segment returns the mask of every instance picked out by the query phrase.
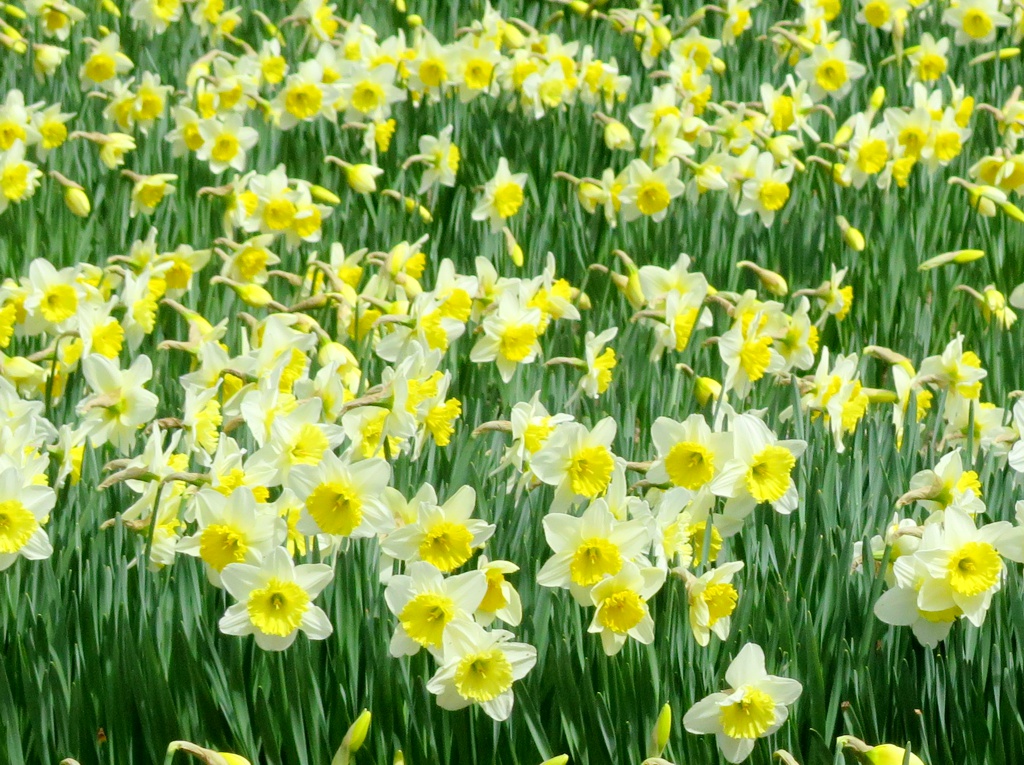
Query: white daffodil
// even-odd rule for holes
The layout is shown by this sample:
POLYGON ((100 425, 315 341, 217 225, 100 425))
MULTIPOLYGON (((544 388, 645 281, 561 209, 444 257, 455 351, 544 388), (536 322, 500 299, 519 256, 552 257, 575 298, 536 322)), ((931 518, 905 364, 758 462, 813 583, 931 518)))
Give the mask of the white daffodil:
POLYGON ((604 499, 593 501, 581 517, 552 512, 543 519, 546 540, 554 554, 545 563, 537 575, 537 583, 546 587, 569 588, 574 598, 583 605, 591 605, 590 589, 606 577, 618 574, 626 562, 649 565, 643 555, 650 546, 650 530, 643 519, 620 521, 612 514, 604 499))
POLYGON ((395 657, 413 655, 425 646, 436 658, 442 657, 443 637, 449 624, 456 618, 470 619, 480 606, 488 590, 487 576, 483 571, 477 570, 446 578, 432 565, 424 561, 418 561, 409 565, 407 574, 394 576, 389 580, 385 593, 385 602, 399 621, 390 642, 390 654, 395 657))
POLYGON ((380 498, 391 477, 390 465, 382 459, 372 458, 356 462, 341 459, 331 451, 325 451, 318 465, 298 464, 289 473, 288 486, 304 504, 298 530, 309 536, 319 533, 355 538, 371 537, 389 528, 390 518, 380 498))
POLYGON ((32 483, 31 478, 16 468, 8 467, 0 472, 0 571, 9 568, 19 556, 31 560, 41 560, 51 556, 53 549, 47 534, 43 527, 56 503, 56 495, 52 488, 32 483))
POLYGON ((692 414, 682 424, 666 417, 658 417, 651 429, 651 434, 658 456, 647 473, 647 480, 657 484, 670 483, 695 491, 710 483, 717 473, 732 457, 733 445, 731 432, 713 433, 702 414, 692 414))
POLYGON ((178 541, 178 552, 200 557, 204 563, 208 577, 214 586, 221 587, 221 572, 232 563, 258 564, 262 558, 284 542, 287 534, 287 524, 270 505, 257 503, 252 491, 245 487, 240 487, 227 496, 215 490, 205 488, 196 495, 195 503, 198 528, 194 534, 178 541))
POLYGON ((752 751, 757 739, 770 735, 780 728, 788 717, 788 707, 798 699, 803 687, 798 681, 766 674, 763 650, 756 644, 746 643, 726 670, 726 680, 731 687, 725 691, 709 695, 689 709, 683 719, 684 726, 689 732, 699 734, 715 734, 719 748, 730 763, 739 763, 746 759, 752 751))
POLYGON ((475 550, 482 547, 494 532, 495 526, 483 520, 470 518, 474 509, 476 494, 472 486, 462 486, 442 505, 426 502, 420 504, 416 520, 390 533, 383 542, 381 548, 385 553, 398 560, 409 562, 421 560, 428 562, 444 573, 448 573, 460 567, 469 560, 475 550))
POLYGON ((591 589, 590 595, 596 610, 588 631, 601 634, 603 651, 610 656, 619 652, 629 636, 641 644, 650 644, 654 639, 654 623, 649 611, 648 602, 662 587, 666 578, 666 570, 648 565, 640 569, 634 563, 626 561, 617 574, 606 577, 591 589))
POLYGON ((576 502, 586 499, 592 500, 604 493, 611 479, 614 457, 610 447, 617 430, 615 419, 606 417, 589 430, 582 424, 573 422, 560 425, 531 460, 531 468, 539 480, 556 488, 551 510, 558 513, 576 502))
POLYGON ((224 587, 238 602, 228 608, 218 625, 225 634, 239 636, 254 635, 257 645, 264 650, 281 651, 291 646, 300 630, 313 640, 325 640, 334 630, 324 611, 310 602, 333 580, 333 569, 325 564, 305 564, 296 566, 285 548, 278 547, 265 556, 260 564, 231 563, 220 572, 224 587))
POLYGON ((438 696, 437 702, 440 707, 450 710, 462 709, 473 704, 479 704, 486 714, 496 721, 506 720, 511 713, 514 700, 512 682, 523 678, 535 665, 537 657, 536 649, 528 644, 512 642, 513 633, 503 630, 487 631, 469 619, 461 618, 452 621, 445 630, 443 641, 443 658, 437 671, 427 684, 427 689, 438 696))
POLYGON ((738 531, 743 521, 758 503, 769 502, 779 513, 788 514, 797 508, 798 498, 792 474, 797 459, 806 448, 806 442, 801 440, 779 440, 763 421, 751 414, 741 414, 731 418, 730 429, 733 434, 734 458, 725 465, 709 487, 712 493, 728 499, 718 525, 723 534, 730 535, 738 531))
POLYGON ((702 646, 708 646, 712 632, 722 640, 728 639, 732 614, 738 602, 738 593, 731 579, 745 566, 742 561, 727 563, 708 571, 698 578, 685 571, 686 582, 689 604, 689 622, 697 643, 702 646))

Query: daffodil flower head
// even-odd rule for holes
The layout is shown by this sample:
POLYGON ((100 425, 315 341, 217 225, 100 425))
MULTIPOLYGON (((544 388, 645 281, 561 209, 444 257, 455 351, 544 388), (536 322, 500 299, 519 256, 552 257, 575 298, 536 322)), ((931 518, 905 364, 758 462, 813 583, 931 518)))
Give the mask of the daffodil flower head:
POLYGON ((732 686, 725 691, 711 694, 691 707, 683 718, 684 727, 693 734, 715 734, 717 743, 727 761, 736 764, 746 759, 752 751, 758 739, 772 734, 782 726, 788 717, 788 706, 796 702, 802 691, 802 686, 798 681, 766 674, 764 653, 758 645, 747 642, 735 657, 726 672, 726 681, 732 686))

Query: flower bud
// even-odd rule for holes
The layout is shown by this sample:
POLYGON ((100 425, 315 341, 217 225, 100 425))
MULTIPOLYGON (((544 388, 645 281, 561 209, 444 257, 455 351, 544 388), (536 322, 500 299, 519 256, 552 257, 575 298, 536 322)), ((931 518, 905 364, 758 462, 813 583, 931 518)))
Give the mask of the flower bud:
POLYGON ((364 743, 370 727, 372 716, 370 710, 364 709, 356 720, 350 727, 345 736, 343 741, 343 745, 347 746, 350 752, 358 751, 364 743))
POLYGON ((358 193, 367 194, 375 192, 376 188, 375 178, 383 173, 383 170, 372 165, 366 164, 354 164, 345 167, 346 179, 350 188, 358 193))
POLYGON ((849 247, 857 252, 861 252, 865 249, 866 243, 864 236, 858 229, 849 224, 846 217, 839 215, 836 220, 842 232, 844 240, 849 247))
POLYGON ((64 200, 67 207, 73 214, 79 217, 84 218, 89 216, 91 211, 91 203, 89 198, 83 189, 70 186, 66 186, 64 192, 64 200))
POLYGON ((660 757, 667 745, 670 736, 672 715, 670 703, 665 703, 661 709, 655 724, 651 732, 648 750, 648 757, 660 757))
POLYGON ((622 123, 617 120, 611 119, 606 122, 604 130, 604 140, 607 147, 611 150, 624 150, 629 151, 635 149, 635 142, 627 127, 622 123))
POLYGON ((717 401, 722 391, 722 385, 717 381, 708 377, 697 377, 695 383, 695 387, 694 392, 700 406, 706 406, 709 400, 715 400, 717 401))
POLYGON ((340 204, 341 200, 338 196, 328 189, 324 187, 315 184, 310 186, 310 191, 313 198, 326 204, 335 205, 340 204))

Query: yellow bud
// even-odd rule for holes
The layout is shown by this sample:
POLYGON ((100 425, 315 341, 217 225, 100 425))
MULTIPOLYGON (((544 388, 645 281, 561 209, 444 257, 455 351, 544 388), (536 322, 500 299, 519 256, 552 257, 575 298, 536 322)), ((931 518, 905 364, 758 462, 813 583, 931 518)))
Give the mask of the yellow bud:
POLYGON ((262 308, 273 302, 273 297, 266 289, 259 285, 253 284, 247 284, 234 287, 235 291, 243 302, 252 307, 262 308))
POLYGON ((841 230, 846 244, 852 249, 857 252, 861 252, 865 249, 866 243, 863 234, 856 228, 851 225, 844 216, 840 215, 835 219, 841 230))
POLYGON ((524 252, 509 228, 506 227, 502 230, 505 236, 506 250, 513 263, 518 267, 522 267, 524 260, 524 252))
POLYGON ((569 760, 569 756, 566 754, 561 754, 554 757, 548 759, 542 762, 541 765, 566 765, 569 760))
POLYGON ((658 25, 653 28, 653 36, 658 45, 664 48, 668 47, 671 43, 672 39, 672 35, 671 30, 666 26, 658 25))
POLYGON ((584 0, 572 0, 569 4, 570 9, 579 15, 583 15, 589 10, 589 3, 584 0))
POLYGON ((345 168, 347 182, 352 189, 358 193, 364 194, 368 194, 376 191, 376 186, 375 179, 377 175, 382 174, 380 170, 372 165, 366 164, 358 164, 354 165, 350 165, 345 168))
POLYGON ((590 310, 592 307, 592 302, 588 294, 584 292, 580 292, 576 300, 577 307, 581 310, 590 310))
POLYGON ((407 10, 407 6, 405 0, 394 0, 394 4, 397 11, 404 14, 407 10))
POLYGON ((1000 209, 1008 216, 1019 222, 1024 222, 1024 211, 1008 201, 999 205, 1000 209))
POLYGON ((881 108, 885 101, 886 95, 885 87, 879 86, 874 91, 871 96, 869 104, 872 111, 877 111, 881 108))
POLYGON ((853 128, 848 125, 843 125, 835 134, 832 141, 833 144, 839 146, 843 145, 849 142, 853 135, 853 128))
POLYGON ((971 204, 977 211, 981 215, 985 217, 994 217, 997 212, 997 206, 995 201, 989 197, 982 194, 972 193, 970 200, 971 204))
POLYGON ((908 753, 904 748, 889 744, 884 744, 877 746, 871 746, 853 736, 840 736, 836 741, 844 748, 849 748, 861 755, 862 759, 873 765, 903 765, 904 761, 909 761, 909 765, 926 765, 919 757, 911 752, 908 760, 908 753))
POLYGON ((867 396, 869 403, 878 404, 882 403, 887 404, 897 403, 899 399, 897 394, 893 391, 884 389, 862 388, 862 392, 867 396))
POLYGON ((843 172, 845 169, 845 165, 841 163, 834 163, 832 166, 833 181, 838 185, 845 188, 851 186, 851 181, 847 181, 843 179, 843 172))
POLYGON ((414 28, 422 26, 424 22, 423 21, 422 17, 416 14, 412 14, 407 16, 406 20, 409 26, 414 28))
POLYGON ((358 751, 364 743, 370 727, 372 716, 370 710, 364 709, 356 720, 351 726, 347 732, 343 741, 343 745, 347 745, 350 752, 358 751))
POLYGON ((25 11, 18 7, 10 4, 5 4, 3 7, 6 13, 16 19, 23 20, 27 18, 25 11))
POLYGON ((341 200, 338 196, 328 189, 318 185, 311 185, 310 189, 312 197, 321 202, 332 205, 340 204, 341 200))
POLYGON ((954 251, 954 263, 962 264, 974 261, 983 258, 985 254, 984 250, 972 249, 954 251))
POLYGON ((708 377, 697 377, 695 383, 695 387, 694 392, 700 406, 706 406, 709 400, 717 400, 721 394, 722 390, 721 384, 717 381, 708 377))
POLYGON ((225 761, 226 765, 251 765, 251 763, 248 759, 236 754, 223 752, 219 752, 220 757, 225 761))
POLYGON ((665 703, 661 709, 655 724, 651 732, 650 740, 648 750, 648 757, 659 757, 663 752, 670 738, 672 714, 670 703, 665 703))
POLYGON ((91 209, 91 203, 89 198, 83 189, 67 186, 64 191, 64 200, 67 207, 74 215, 84 218, 89 216, 91 209))
POLYGON ((603 137, 606 145, 610 150, 632 150, 635 146, 634 140, 627 127, 622 123, 613 119, 608 121, 605 125, 603 137))
POLYGON ((510 48, 515 49, 523 47, 526 43, 525 37, 520 29, 516 26, 510 23, 505 23, 503 31, 503 36, 505 44, 510 48))
POLYGON ((719 75, 723 75, 727 70, 727 66, 725 61, 716 57, 712 57, 712 70, 715 74, 719 75))
POLYGON ((780 296, 785 296, 788 292, 788 285, 785 279, 779 274, 749 261, 740 261, 735 265, 739 268, 745 268, 753 272, 758 278, 764 288, 773 295, 780 296))

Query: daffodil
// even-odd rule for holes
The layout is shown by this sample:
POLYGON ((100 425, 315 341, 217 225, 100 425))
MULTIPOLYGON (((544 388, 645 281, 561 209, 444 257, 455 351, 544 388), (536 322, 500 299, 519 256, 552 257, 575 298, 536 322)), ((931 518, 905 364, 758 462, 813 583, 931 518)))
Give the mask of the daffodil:
POLYGON ((810 56, 801 61, 796 67, 796 73, 803 80, 809 83, 809 93, 814 100, 819 101, 828 96, 838 99, 845 97, 851 90, 853 81, 863 77, 867 70, 863 65, 853 60, 850 41, 844 39, 840 39, 830 45, 816 45, 810 56))
POLYGON ((556 487, 552 510, 557 512, 582 499, 593 500, 605 492, 611 479, 614 458, 611 449, 611 443, 615 436, 617 428, 614 418, 608 417, 601 420, 590 431, 583 425, 575 422, 562 424, 531 459, 531 469, 540 481, 556 487))
MULTIPOLYGON (((391 470, 387 462, 376 457, 355 462, 340 458, 330 450, 324 450, 317 463, 300 463, 293 466, 289 474, 287 484, 304 504, 299 529, 308 535, 322 533, 353 538, 371 537, 387 529, 387 512, 381 501, 381 493, 390 480, 391 470)), ((308 441, 296 441, 297 448, 304 449, 309 445, 308 441)))
POLYGON ((258 504, 251 490, 242 486, 226 497, 215 489, 203 489, 196 496, 195 505, 198 528, 194 534, 179 540, 178 552, 200 557, 213 586, 221 586, 221 573, 231 563, 248 563, 254 565, 285 541, 286 531, 285 521, 277 515, 271 506, 258 504))
POLYGON ((554 554, 544 564, 537 576, 538 585, 549 587, 568 588, 577 602, 587 606, 592 603, 590 595, 591 589, 606 577, 618 574, 627 561, 647 566, 643 554, 650 546, 650 530, 642 519, 620 521, 612 514, 604 500, 598 500, 591 503, 581 517, 558 513, 549 513, 543 520, 545 537, 554 554))
POLYGON ((443 639, 449 625, 456 619, 470 619, 487 594, 488 584, 484 571, 475 570, 447 578, 435 567, 424 561, 410 563, 406 574, 391 577, 384 595, 387 605, 398 621, 390 646, 390 654, 395 657, 415 654, 424 646, 437 658, 444 656, 443 639))
POLYGON ((760 503, 769 502, 779 513, 788 514, 797 508, 798 498, 792 474, 797 459, 806 448, 806 442, 799 440, 779 440, 761 419, 749 413, 733 416, 728 429, 733 433, 733 459, 726 463, 710 485, 711 493, 728 499, 718 526, 724 535, 737 532, 744 518, 760 503))
POLYGON ((726 760, 732 763, 739 763, 746 759, 753 750, 757 739, 770 735, 780 728, 788 717, 788 706, 796 702, 802 691, 802 686, 798 681, 766 674, 763 650, 757 644, 747 643, 734 658, 726 672, 726 681, 732 686, 725 691, 709 695, 689 709, 683 719, 683 725, 689 732, 699 734, 715 734, 717 743, 726 760))
POLYGON ((680 171, 678 160, 673 158, 658 169, 652 170, 643 160, 637 159, 632 161, 627 169, 627 183, 619 195, 623 217, 628 222, 646 215, 657 223, 665 218, 671 200, 684 192, 685 186, 679 177, 680 171))
POLYGON ((382 550, 395 559, 409 562, 423 560, 431 564, 444 574, 460 567, 468 561, 475 550, 483 546, 495 530, 495 526, 482 520, 471 518, 476 498, 475 490, 469 486, 462 486, 442 505, 424 503, 420 505, 415 522, 406 525, 390 533, 382 544, 382 550))
POLYGON ((654 622, 649 611, 648 602, 661 588, 665 581, 666 571, 661 568, 650 566, 639 568, 634 563, 626 561, 617 573, 605 577, 590 589, 590 596, 596 609, 588 631, 600 634, 604 653, 610 656, 620 652, 629 636, 641 644, 651 644, 654 639, 654 622))
POLYGON ((686 582, 689 606, 688 613, 691 629, 698 644, 702 646, 708 646, 712 632, 722 640, 727 640, 729 633, 732 614, 736 607, 739 594, 732 582, 733 577, 744 567, 743 561, 734 561, 717 567, 698 577, 686 572, 684 577, 686 582))
POLYGON ((657 418, 651 428, 651 436, 658 454, 647 473, 647 480, 656 483, 669 483, 696 491, 709 484, 721 468, 732 458, 733 438, 730 432, 713 432, 702 414, 692 414, 684 422, 680 423, 666 417, 657 418))
POLYGON ((537 650, 528 644, 512 642, 513 633, 503 630, 486 631, 468 618, 452 619, 444 632, 442 657, 437 671, 427 684, 427 689, 438 696, 438 706, 453 711, 478 703, 488 716, 499 722, 507 719, 511 713, 514 701, 512 686, 515 681, 523 678, 536 664, 537 650))
POLYGON ((300 630, 313 640, 325 640, 334 630, 322 608, 312 604, 312 600, 333 580, 333 570, 325 564, 304 564, 296 566, 285 548, 277 547, 264 557, 259 565, 238 562, 229 564, 220 572, 224 587, 237 602, 228 608, 218 624, 224 634, 239 636, 254 635, 256 644, 264 650, 279 651, 290 647, 300 630))
POLYGON ((49 486, 36 484, 14 466, 0 470, 0 571, 10 568, 19 556, 31 561, 49 558, 53 551, 48 535, 43 527, 56 503, 56 494, 49 486))
POLYGON ((524 190, 528 175, 524 173, 511 174, 506 157, 500 157, 496 175, 488 181, 484 188, 482 197, 472 212, 472 220, 489 221, 491 233, 499 233, 506 221, 519 211, 524 201, 524 190))

